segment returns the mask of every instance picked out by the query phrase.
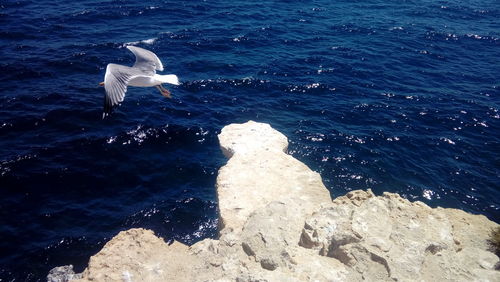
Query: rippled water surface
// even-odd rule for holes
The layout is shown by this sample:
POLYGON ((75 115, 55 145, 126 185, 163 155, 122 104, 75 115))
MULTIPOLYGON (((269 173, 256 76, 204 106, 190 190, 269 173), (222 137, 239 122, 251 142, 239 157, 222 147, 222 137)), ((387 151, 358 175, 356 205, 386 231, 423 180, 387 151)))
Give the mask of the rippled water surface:
POLYGON ((188 244, 217 234, 217 205, 214 187, 218 169, 226 162, 218 147, 217 135, 226 124, 251 120, 269 123, 289 137, 291 154, 322 174, 324 183, 335 197, 351 190, 371 188, 377 194, 388 191, 435 206, 458 208, 499 221, 500 83, 500 5, 498 1, 395 1, 389 0, 353 1, 131 1, 6 1, 0 4, 0 281, 43 281, 50 268, 71 263, 81 272, 91 256, 119 231, 134 227, 150 228, 167 240, 175 239, 188 244), (183 85, 171 87, 174 99, 165 99, 155 88, 130 88, 123 104, 107 120, 101 120, 104 90, 97 85, 103 79, 106 63, 133 64, 134 57, 126 48, 129 44, 153 50, 162 60, 168 72, 180 76, 183 85))

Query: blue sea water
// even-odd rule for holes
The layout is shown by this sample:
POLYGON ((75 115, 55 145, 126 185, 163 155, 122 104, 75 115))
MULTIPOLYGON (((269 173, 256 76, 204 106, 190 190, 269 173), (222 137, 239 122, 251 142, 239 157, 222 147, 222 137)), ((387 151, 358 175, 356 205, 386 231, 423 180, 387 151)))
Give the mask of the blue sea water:
POLYGON ((48 271, 58 265, 73 264, 79 272, 105 242, 120 231, 134 227, 150 228, 167 240, 177 240, 189 244, 217 234, 217 203, 214 186, 218 170, 226 161, 219 149, 217 135, 224 125, 252 120, 269 123, 290 138, 289 153, 322 175, 324 183, 334 197, 355 189, 372 189, 375 193, 396 192, 409 199, 422 201, 433 207, 459 208, 500 222, 500 121, 500 2, 493 0, 449 1, 426 0, 312 1, 117 1, 5 0, 0 5, 0 281, 43 281, 48 271), (166 100, 155 88, 130 88, 122 105, 107 119, 101 120, 104 90, 99 86, 108 63, 133 64, 134 56, 126 49, 126 45, 136 45, 154 51, 162 60, 168 73, 177 73, 183 84, 169 88, 175 98, 166 100))

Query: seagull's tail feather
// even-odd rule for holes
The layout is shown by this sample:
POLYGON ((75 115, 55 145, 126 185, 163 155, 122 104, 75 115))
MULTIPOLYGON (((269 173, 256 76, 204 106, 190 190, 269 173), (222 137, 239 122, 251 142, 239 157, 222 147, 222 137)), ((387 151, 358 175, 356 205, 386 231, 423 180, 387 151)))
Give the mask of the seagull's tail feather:
POLYGON ((155 79, 162 82, 163 83, 167 83, 175 85, 180 85, 180 84, 179 80, 177 76, 173 74, 165 75, 161 75, 155 74, 155 79))

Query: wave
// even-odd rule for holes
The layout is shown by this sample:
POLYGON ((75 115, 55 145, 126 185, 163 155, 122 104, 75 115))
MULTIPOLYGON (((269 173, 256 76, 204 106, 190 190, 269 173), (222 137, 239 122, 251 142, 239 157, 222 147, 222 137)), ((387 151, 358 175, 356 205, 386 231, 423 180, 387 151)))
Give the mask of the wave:
POLYGON ((458 41, 470 39, 474 40, 478 40, 493 43, 498 43, 496 42, 500 39, 499 38, 491 35, 483 35, 471 33, 465 33, 463 34, 432 30, 425 33, 425 35, 426 39, 450 41, 458 41))
POLYGON ((151 45, 155 43, 158 39, 158 38, 154 37, 156 38, 151 38, 143 40, 138 41, 134 41, 123 43, 121 46, 122 48, 128 46, 134 46, 142 43, 143 44, 151 45))

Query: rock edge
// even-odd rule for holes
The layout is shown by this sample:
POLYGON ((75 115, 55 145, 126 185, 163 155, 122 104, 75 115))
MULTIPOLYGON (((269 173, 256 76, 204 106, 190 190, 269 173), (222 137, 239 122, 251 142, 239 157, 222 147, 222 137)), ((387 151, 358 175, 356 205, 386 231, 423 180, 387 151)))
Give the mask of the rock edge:
POLYGON ((59 280, 48 277, 49 281, 345 281, 474 281, 500 281, 500 273, 494 269, 500 259, 489 250, 487 240, 497 224, 480 215, 472 215, 456 209, 431 208, 421 202, 411 202, 391 192, 376 197, 371 191, 356 190, 332 200, 319 175, 297 160, 285 153, 288 145, 286 137, 266 124, 250 121, 243 124, 234 124, 224 127, 219 136, 222 151, 230 160, 220 169, 216 184, 220 213, 221 230, 218 240, 206 239, 189 247, 178 242, 169 245, 151 231, 139 228, 122 231, 105 245, 101 251, 90 259, 89 265, 80 277, 70 273, 59 280))

